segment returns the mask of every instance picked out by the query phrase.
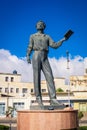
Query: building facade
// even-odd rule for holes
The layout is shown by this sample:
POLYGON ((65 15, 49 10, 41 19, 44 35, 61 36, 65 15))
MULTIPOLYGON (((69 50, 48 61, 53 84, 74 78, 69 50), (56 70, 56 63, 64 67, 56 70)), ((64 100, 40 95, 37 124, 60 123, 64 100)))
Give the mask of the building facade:
MULTIPOLYGON (((31 106, 33 102, 37 102, 36 101, 34 94, 34 87, 32 82, 26 83, 21 81, 21 74, 18 74, 17 71, 13 71, 13 73, 0 73, 0 116, 5 116, 6 112, 7 111, 9 107, 15 108, 17 109, 13 111, 13 115, 16 116, 16 110, 23 110, 30 109, 30 104, 31 106)), ((56 88, 56 89, 60 88, 64 91, 62 92, 57 92, 57 97, 58 101, 60 101, 64 103, 69 103, 76 109, 83 111, 87 111, 87 74, 86 74, 82 76, 70 76, 70 84, 66 85, 65 82, 65 78, 55 78, 54 80, 56 88)), ((41 83, 41 89, 43 101, 44 104, 49 104, 49 100, 48 91, 47 87, 46 82, 44 79, 41 83)))

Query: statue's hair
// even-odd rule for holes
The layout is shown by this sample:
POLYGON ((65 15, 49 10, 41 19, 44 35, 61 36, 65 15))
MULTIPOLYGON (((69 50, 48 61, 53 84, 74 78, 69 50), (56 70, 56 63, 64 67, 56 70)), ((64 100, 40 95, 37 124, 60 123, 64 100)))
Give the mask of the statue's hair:
POLYGON ((36 29, 37 27, 38 22, 39 23, 43 23, 44 27, 45 30, 46 26, 46 25, 44 21, 40 20, 36 23, 36 29))

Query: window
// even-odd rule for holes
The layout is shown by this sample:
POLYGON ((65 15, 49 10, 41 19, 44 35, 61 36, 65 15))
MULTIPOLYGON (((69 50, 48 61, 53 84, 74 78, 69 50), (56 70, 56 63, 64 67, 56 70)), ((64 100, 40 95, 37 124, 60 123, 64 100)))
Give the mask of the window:
POLYGON ((42 89, 42 92, 46 92, 46 89, 42 89))
POLYGON ((0 86, 0 92, 2 92, 2 88, 0 86))
POLYGON ((16 88, 16 93, 19 93, 19 88, 16 88))
POLYGON ((22 93, 27 93, 28 89, 27 88, 23 88, 22 91, 22 93))
POLYGON ((71 83, 71 87, 72 86, 75 84, 71 83))
POLYGON ((71 91, 67 89, 66 92, 70 92, 71 91))
POLYGON ((79 104, 79 110, 82 111, 87 111, 87 104, 84 102, 83 102, 79 104))
POLYGON ((18 110, 19 109, 23 109, 24 107, 24 102, 16 102, 18 103, 13 103, 13 106, 18 110))
POLYGON ((0 116, 5 115, 5 103, 0 103, 0 116))
POLYGON ((5 88, 5 93, 8 93, 8 88, 5 88))
POLYGON ((11 77, 11 82, 15 81, 14 80, 14 77, 11 77))
MULTIPOLYGON (((23 110, 24 108, 24 102, 15 102, 14 104, 13 102, 13 107, 17 109, 16 110, 23 110)), ((13 116, 17 116, 17 112, 15 111, 13 112, 13 116)))
POLYGON ((34 91, 34 89, 31 89, 31 93, 35 92, 34 91))
POLYGON ((6 78, 5 76, 5 80, 7 83, 9 78, 7 76, 6 78))
POLYGON ((10 88, 10 92, 13 93, 13 88, 10 88))

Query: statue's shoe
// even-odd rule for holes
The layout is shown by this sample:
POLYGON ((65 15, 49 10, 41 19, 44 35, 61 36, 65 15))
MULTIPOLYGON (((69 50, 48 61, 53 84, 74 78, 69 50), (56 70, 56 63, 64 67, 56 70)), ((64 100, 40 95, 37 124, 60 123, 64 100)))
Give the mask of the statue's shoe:
POLYGON ((68 107, 68 105, 66 105, 57 101, 56 99, 51 99, 50 104, 52 106, 62 106, 60 107, 64 106, 62 107, 68 107))

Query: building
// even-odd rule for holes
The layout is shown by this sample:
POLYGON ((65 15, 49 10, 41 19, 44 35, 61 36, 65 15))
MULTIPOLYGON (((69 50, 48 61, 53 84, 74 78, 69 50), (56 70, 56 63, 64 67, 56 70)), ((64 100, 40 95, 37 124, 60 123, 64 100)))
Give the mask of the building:
POLYGON ((71 90, 74 94, 74 98, 75 97, 73 101, 74 101, 74 107, 75 109, 79 109, 81 111, 87 111, 87 69, 85 69, 85 71, 84 75, 78 75, 80 76, 75 75, 77 76, 73 75, 75 76, 70 76, 70 84, 71 90))
MULTIPOLYGON (((0 73, 0 116, 5 116, 6 111, 7 111, 9 106, 13 108, 13 107, 17 109, 15 110, 30 109, 30 105, 32 105, 33 101, 35 104, 36 100, 34 94, 34 87, 32 82, 26 83, 27 82, 22 82, 21 77, 22 77, 21 74, 18 74, 17 71, 13 71, 13 73, 0 73)), ((65 82, 65 78, 60 78, 62 77, 56 78, 54 79, 55 83, 56 89, 61 88, 62 88, 63 92, 58 92, 57 94, 57 98, 58 100, 63 102, 64 103, 69 103, 76 109, 83 111, 87 111, 87 73, 86 73, 82 76, 70 76, 70 84, 66 85, 65 82)), ((44 79, 41 83, 41 87, 42 95, 44 96, 42 96, 44 104, 49 104, 49 99, 47 87, 46 82, 44 79)), ((14 110, 13 115, 16 116, 16 111, 15 112, 14 110)))
POLYGON ((0 96, 1 94, 0 101, 0 115, 5 115, 5 113, 8 109, 9 105, 11 107, 14 107, 18 109, 29 109, 30 99, 30 91, 31 91, 33 87, 32 88, 32 84, 21 82, 21 74, 17 74, 17 71, 13 71, 12 75, 11 73, 0 73, 0 96))
MULTIPOLYGON (((0 73, 0 115, 5 115, 5 113, 8 109, 9 105, 11 107, 15 107, 17 110, 22 109, 29 109, 30 107, 31 102, 32 102, 36 100, 34 94, 34 89, 33 84, 32 82, 26 83, 21 81, 21 74, 18 74, 17 71, 13 71, 13 73, 0 73)), ((46 93, 44 99, 49 100, 48 93, 47 95, 48 91, 47 88, 46 81, 42 81, 41 84, 41 90, 43 94, 46 93)), ((62 78, 59 78, 55 79, 55 85, 58 87, 62 88, 62 87, 66 88, 64 83, 65 83, 64 80, 66 79, 62 78)))

